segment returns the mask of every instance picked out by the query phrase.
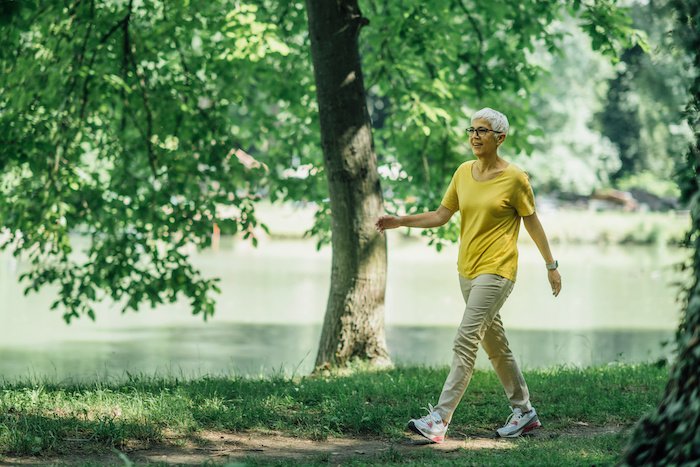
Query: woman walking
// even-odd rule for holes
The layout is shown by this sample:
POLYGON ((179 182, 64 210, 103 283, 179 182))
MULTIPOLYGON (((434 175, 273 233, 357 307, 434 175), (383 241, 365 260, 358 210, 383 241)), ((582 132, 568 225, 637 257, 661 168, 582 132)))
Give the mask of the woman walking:
POLYGON ((404 216, 383 216, 375 223, 378 232, 403 226, 409 227, 430 228, 445 224, 459 210, 461 217, 461 228, 458 259, 459 280, 466 308, 453 345, 454 355, 450 370, 436 406, 428 405, 428 414, 421 418, 409 420, 410 429, 436 443, 442 442, 453 415, 470 381, 479 343, 483 346, 506 392, 512 411, 504 426, 496 430, 500 437, 516 437, 541 425, 536 412, 530 402, 528 387, 508 345, 499 311, 512 290, 516 279, 518 254, 517 243, 521 219, 543 257, 552 293, 556 297, 561 289, 561 278, 558 271, 558 262, 553 258, 546 235, 535 211, 534 195, 527 175, 524 171, 500 157, 497 150, 506 138, 509 127, 506 115, 486 107, 474 114, 468 132, 470 145, 477 160, 464 162, 456 171, 438 209, 427 213, 404 216))

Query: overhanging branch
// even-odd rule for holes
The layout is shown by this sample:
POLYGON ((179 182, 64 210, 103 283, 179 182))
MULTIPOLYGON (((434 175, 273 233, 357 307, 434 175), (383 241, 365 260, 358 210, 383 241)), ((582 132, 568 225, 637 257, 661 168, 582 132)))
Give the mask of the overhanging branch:
POLYGON ((483 84, 483 74, 481 70, 482 56, 484 48, 484 37, 475 19, 472 15, 467 6, 463 2, 463 0, 455 0, 458 7, 462 9, 477 36, 478 44, 479 44, 476 63, 471 60, 471 56, 468 52, 460 54, 459 58, 463 60, 468 64, 475 74, 475 88, 477 93, 477 97, 480 98, 483 96, 482 82, 483 84))
POLYGON ((128 6, 128 12, 123 23, 124 45, 124 53, 137 79, 142 100, 144 111, 146 115, 146 125, 144 137, 146 146, 149 165, 154 178, 158 178, 157 167, 157 161, 152 142, 153 132, 153 114, 150 105, 145 76, 139 70, 134 54, 132 50, 129 27, 129 21, 133 8, 133 0, 130 0, 128 6))

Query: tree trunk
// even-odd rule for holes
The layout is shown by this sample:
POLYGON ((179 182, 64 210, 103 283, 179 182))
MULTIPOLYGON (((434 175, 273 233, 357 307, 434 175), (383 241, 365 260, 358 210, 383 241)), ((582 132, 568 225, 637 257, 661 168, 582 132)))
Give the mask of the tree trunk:
MULTIPOLYGON (((687 108, 687 117, 690 127, 694 129, 695 142, 691 147, 686 157, 685 170, 681 172, 680 181, 684 199, 690 203, 692 222, 688 238, 692 243, 694 250, 693 262, 694 282, 688 293, 684 317, 677 334, 678 359, 673 367, 663 398, 658 408, 641 419, 630 439, 622 464, 631 466, 642 465, 698 465, 700 458, 700 263, 700 75, 696 74, 694 82, 690 88, 691 100, 687 108)), ((672 4, 678 12, 679 23, 676 34, 685 48, 692 56, 697 72, 700 68, 700 4, 695 0, 674 0, 672 4)))
POLYGON ((316 364, 316 369, 344 365, 355 357, 379 365, 389 364, 384 327, 384 301, 386 282, 386 239, 374 230, 374 221, 383 211, 383 202, 372 139, 370 119, 367 108, 357 40, 361 27, 369 23, 362 16, 356 0, 306 0, 312 55, 320 117, 321 141, 329 190, 332 215, 332 262, 331 285, 316 364))

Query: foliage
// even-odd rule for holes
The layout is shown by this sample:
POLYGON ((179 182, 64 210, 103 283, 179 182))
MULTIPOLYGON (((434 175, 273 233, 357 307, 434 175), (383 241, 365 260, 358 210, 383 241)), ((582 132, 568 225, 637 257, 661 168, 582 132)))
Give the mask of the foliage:
POLYGON ((674 43, 668 32, 672 28, 673 12, 666 0, 657 0, 650 2, 632 2, 628 10, 643 41, 621 53, 620 61, 613 65, 599 54, 593 53, 587 37, 566 21, 560 26, 566 33, 561 45, 561 53, 552 55, 543 61, 543 67, 550 71, 533 96, 533 108, 538 109, 537 118, 547 136, 535 142, 531 157, 517 153, 512 159, 529 171, 534 187, 547 191, 555 190, 588 195, 598 188, 613 186, 619 189, 639 188, 663 196, 678 197, 672 175, 690 138, 690 133, 682 115, 689 75, 689 54, 674 43))
POLYGON ((678 166, 678 155, 683 153, 690 141, 691 135, 683 119, 683 108, 686 102, 686 91, 691 80, 690 71, 691 53, 674 43, 674 38, 667 32, 673 29, 674 13, 670 0, 655 0, 636 3, 630 10, 635 26, 646 33, 649 45, 647 49, 637 46, 625 50, 616 68, 616 75, 610 80, 604 107, 598 116, 600 132, 611 140, 619 150, 620 164, 619 169, 611 174, 612 181, 616 181, 645 170, 656 174, 659 180, 669 180, 678 166))
MULTIPOLYGON (((31 265, 23 277, 31 291, 55 283, 66 321, 84 314, 94 318, 91 303, 107 297, 122 303, 124 310, 175 300, 183 294, 206 319, 214 310, 215 279, 205 278, 189 263, 188 248, 208 246, 213 224, 255 240, 254 202, 261 196, 319 203, 318 223, 312 231, 322 242, 328 240, 329 212, 303 6, 300 2, 246 1, 80 0, 3 2, 0 42, 0 222, 6 229, 0 245, 28 258, 31 265), (70 232, 87 234, 90 243, 84 251, 76 251, 70 232)), ((593 48, 611 56, 639 41, 628 17, 612 0, 557 2, 495 0, 485 9, 468 0, 385 2, 367 0, 361 4, 371 23, 361 34, 365 75, 389 211, 435 209, 455 167, 467 157, 465 143, 466 114, 485 105, 501 109, 511 117, 513 151, 533 151, 535 138, 542 135, 530 101, 544 70, 537 57, 558 51, 564 33, 555 27, 560 18, 571 15, 591 38, 593 48)), ((434 242, 454 235, 454 228, 432 232, 434 242)))
MULTIPOLYGON (((243 151, 277 144, 273 139, 304 131, 303 123, 290 117, 285 122, 286 106, 306 106, 311 100, 295 99, 311 82, 278 83, 278 77, 298 63, 282 59, 290 53, 274 20, 257 21, 257 7, 237 3, 93 0, 69 2, 34 2, 16 14, 2 31, 0 54, 0 139, 1 186, 0 221, 7 229, 2 245, 28 257, 32 268, 23 275, 31 291, 52 283, 59 285, 59 297, 54 306, 63 305, 67 321, 84 313, 94 319, 90 303, 107 296, 135 311, 142 302, 155 304, 187 297, 194 313, 213 314, 215 282, 191 267, 187 249, 208 246, 214 224, 254 239, 256 223, 254 208, 266 166, 243 151), (91 238, 87 250, 74 253, 69 232, 77 230, 91 238), (287 102, 278 103, 268 90, 289 91, 287 102), (274 138, 265 134, 277 126, 274 138)), ((297 19, 304 16, 294 8, 297 19)))
POLYGON ((700 191, 698 187, 698 175, 700 171, 700 4, 693 0, 674 0, 672 4, 678 15, 676 34, 680 44, 692 55, 694 80, 689 87, 690 99, 686 112, 687 121, 694 130, 694 141, 688 149, 680 179, 683 198, 690 202, 692 223, 688 236, 688 245, 693 248, 693 280, 685 299, 685 313, 678 330, 676 342, 678 354, 677 360, 671 371, 662 401, 656 409, 642 417, 630 439, 624 460, 626 465, 683 465, 696 463, 700 456, 700 432, 697 428, 700 417, 700 394, 698 390, 698 378, 700 374, 700 191))
MULTIPOLYGON (((548 140, 539 117, 546 110, 533 106, 533 97, 547 82, 547 56, 559 54, 567 32, 560 21, 571 17, 569 27, 581 27, 592 38, 590 47, 615 57, 615 47, 626 46, 641 40, 630 26, 632 21, 610 2, 580 2, 564 3, 495 1, 489 4, 487 13, 483 8, 474 8, 471 2, 443 0, 426 4, 407 5, 391 3, 368 2, 367 13, 373 23, 363 32, 365 73, 375 125, 375 139, 379 162, 383 165, 388 211, 412 213, 436 209, 456 167, 471 156, 465 134, 470 115, 479 108, 487 106, 506 112, 511 124, 507 145, 511 154, 532 153, 536 145, 548 140)), ((458 226, 455 219, 445 227, 422 231, 436 245, 458 238, 458 226)))
POLYGON ((514 154, 512 160, 528 172, 535 191, 560 191, 588 195, 596 188, 608 184, 608 174, 619 169, 619 159, 616 149, 609 140, 594 129, 594 118, 605 92, 604 82, 612 73, 612 65, 608 59, 593 51, 590 38, 576 29, 573 19, 567 19, 556 26, 564 35, 559 53, 539 56, 542 66, 548 71, 533 91, 532 106, 536 112, 533 117, 542 135, 538 138, 532 137, 533 149, 531 154, 514 154))

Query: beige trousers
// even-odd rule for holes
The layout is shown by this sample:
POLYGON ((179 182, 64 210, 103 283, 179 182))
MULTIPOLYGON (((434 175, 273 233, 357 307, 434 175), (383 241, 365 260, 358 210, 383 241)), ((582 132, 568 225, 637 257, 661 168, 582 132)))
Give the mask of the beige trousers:
POLYGON ((508 344, 499 311, 513 289, 514 282, 496 274, 484 274, 471 279, 460 276, 460 285, 466 305, 465 312, 454 342, 454 355, 450 372, 445 382, 438 404, 435 409, 441 416, 445 423, 449 423, 471 379, 479 342, 483 346, 503 386, 512 407, 517 407, 525 412, 531 409, 528 388, 508 344))

